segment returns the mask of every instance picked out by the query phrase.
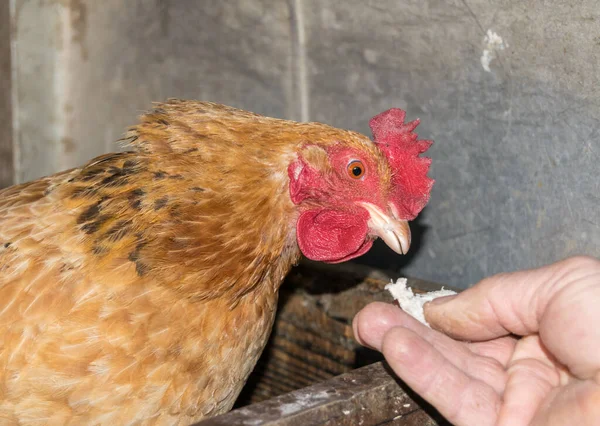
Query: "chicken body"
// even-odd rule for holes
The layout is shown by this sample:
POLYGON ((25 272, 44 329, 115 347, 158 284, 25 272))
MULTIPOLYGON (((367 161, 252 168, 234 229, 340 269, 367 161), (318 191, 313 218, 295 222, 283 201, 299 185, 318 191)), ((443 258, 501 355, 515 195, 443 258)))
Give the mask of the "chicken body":
MULTIPOLYGON (((300 217, 310 218, 290 191, 290 182, 302 174, 291 167, 301 154, 312 164, 323 162, 323 153, 305 147, 306 142, 328 147, 343 141, 383 162, 377 167, 388 173, 385 157, 366 136, 317 124, 301 124, 267 118, 215 104, 172 100, 146 115, 127 135, 132 151, 101 156, 85 166, 0 191, 0 424, 42 425, 95 424, 147 424, 184 425, 230 409, 266 343, 274 319, 278 288, 292 265, 299 259, 300 217)), ((364 232, 365 242, 325 260, 338 261, 366 251, 374 237, 364 232)), ((309 229, 302 251, 315 253, 309 229)), ((319 204, 314 196, 307 196, 305 211, 319 204)), ((388 186, 389 176, 380 180, 388 186)))

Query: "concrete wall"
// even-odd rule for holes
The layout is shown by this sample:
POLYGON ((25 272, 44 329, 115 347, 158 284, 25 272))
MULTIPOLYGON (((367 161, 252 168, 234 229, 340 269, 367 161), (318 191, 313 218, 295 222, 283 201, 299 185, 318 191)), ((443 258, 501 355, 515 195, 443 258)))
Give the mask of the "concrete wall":
POLYGON ((115 140, 152 101, 178 97, 212 100, 279 117, 323 122, 368 133, 368 118, 392 106, 405 108, 410 118, 421 117, 420 136, 434 139, 432 175, 437 181, 430 204, 413 227, 415 238, 412 253, 404 258, 393 255, 381 243, 359 261, 463 287, 495 272, 534 266, 580 252, 600 256, 600 127, 600 7, 595 0, 566 1, 466 0, 227 0, 218 2, 183 0, 38 0, 11 0, 13 51, 13 119, 2 123, 10 126, 16 160, 12 174, 15 181, 23 181, 82 163, 94 155, 116 149, 115 140), (489 40, 488 29, 502 38, 489 40))

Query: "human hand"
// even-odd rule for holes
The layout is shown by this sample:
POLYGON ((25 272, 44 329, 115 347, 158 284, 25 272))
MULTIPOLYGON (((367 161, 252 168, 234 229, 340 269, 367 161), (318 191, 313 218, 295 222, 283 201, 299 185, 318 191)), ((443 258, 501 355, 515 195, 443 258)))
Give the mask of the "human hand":
POLYGON ((359 312, 353 320, 354 334, 359 342, 382 352, 390 366, 399 377, 455 425, 496 425, 500 426, 543 425, 600 425, 600 261, 586 257, 576 257, 537 269, 497 275, 486 279, 457 295, 439 299, 425 305, 425 317, 433 329, 429 329, 394 305, 381 303, 372 303, 359 312))

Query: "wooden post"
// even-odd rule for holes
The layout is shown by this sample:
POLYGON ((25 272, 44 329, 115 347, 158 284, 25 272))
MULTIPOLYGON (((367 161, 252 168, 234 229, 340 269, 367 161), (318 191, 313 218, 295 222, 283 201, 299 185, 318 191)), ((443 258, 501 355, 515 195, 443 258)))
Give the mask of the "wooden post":
POLYGON ((0 188, 11 186, 14 182, 14 177, 12 125, 12 110, 11 61, 11 26, 9 2, 3 0, 0 4, 0 188))

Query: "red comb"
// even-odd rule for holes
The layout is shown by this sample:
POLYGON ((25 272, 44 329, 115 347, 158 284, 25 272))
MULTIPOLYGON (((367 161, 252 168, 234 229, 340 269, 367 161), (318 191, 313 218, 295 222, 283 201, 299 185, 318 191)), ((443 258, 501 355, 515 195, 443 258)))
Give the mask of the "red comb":
POLYGON ((398 218, 408 220, 414 219, 427 203, 429 199, 434 180, 426 176, 431 163, 431 158, 418 157, 432 145, 433 141, 425 140, 418 140, 418 135, 413 132, 420 122, 418 119, 405 124, 404 120, 406 115, 405 111, 397 108, 392 108, 372 118, 369 124, 374 136, 374 140, 379 148, 386 156, 393 171, 392 181, 393 187, 390 200, 397 209, 398 218))

